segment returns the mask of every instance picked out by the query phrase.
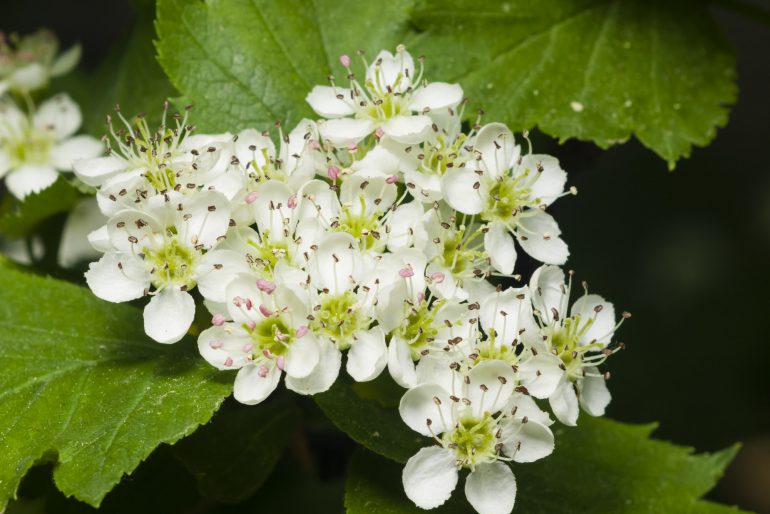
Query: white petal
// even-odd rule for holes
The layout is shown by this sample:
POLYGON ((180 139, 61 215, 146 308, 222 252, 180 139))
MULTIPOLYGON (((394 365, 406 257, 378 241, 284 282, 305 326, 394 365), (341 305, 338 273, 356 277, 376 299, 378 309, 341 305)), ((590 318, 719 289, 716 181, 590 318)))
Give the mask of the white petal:
POLYGON ((549 353, 542 352, 525 360, 519 365, 519 376, 522 383, 527 389, 530 394, 536 398, 543 399, 550 397, 559 385, 565 372, 559 367, 562 363, 561 358, 549 353))
POLYGON ((33 123, 36 128, 50 132, 58 139, 62 139, 75 133, 81 125, 82 119, 81 111, 76 103, 67 94, 59 94, 44 102, 40 105, 33 117, 33 123))
POLYGON ((404 422, 413 430, 425 436, 432 436, 431 431, 437 435, 449 429, 452 422, 452 407, 448 392, 440 386, 435 384, 422 384, 408 390, 400 400, 399 412, 404 422))
POLYGON ((453 84, 442 82, 432 82, 426 86, 417 88, 411 95, 409 106, 410 110, 414 111, 421 112, 425 109, 436 110, 450 107, 454 108, 463 100, 463 91, 459 84, 453 84))
POLYGON ((480 316, 482 326, 488 330, 492 327, 496 334, 496 345, 511 345, 514 339, 519 339, 521 329, 527 332, 535 332, 536 326, 532 313, 528 287, 508 288, 500 292, 496 291, 481 299, 480 316))
POLYGON ((530 154, 523 156, 519 170, 530 169, 530 173, 535 173, 539 174, 537 179, 531 187, 530 198, 540 198, 541 202, 546 205, 550 205, 563 193, 567 178, 566 172, 560 167, 558 159, 550 155, 538 154, 530 154), (536 171, 541 168, 543 171, 536 171))
POLYGON ((531 278, 530 283, 530 288, 532 296, 532 300, 534 308, 540 311, 548 324, 552 321, 554 309, 558 314, 560 318, 564 318, 567 314, 565 305, 567 300, 566 292, 565 277, 563 272, 559 267, 550 265, 544 265, 536 269, 531 278))
MULTIPOLYGON (((593 416, 603 416, 607 407, 611 400, 611 395, 607 387, 606 382, 603 376, 586 376, 577 382, 578 388, 580 395, 579 397, 580 403, 586 412, 593 416)), ((593 367, 589 367, 585 369, 587 374, 594 375, 599 374, 598 368, 593 367)))
POLYGON ((81 55, 81 46, 78 44, 73 44, 70 48, 63 52, 55 59, 50 68, 49 72, 51 77, 57 77, 65 74, 73 70, 79 62, 81 55))
POLYGON ((95 250, 89 240, 89 234, 95 230, 105 226, 106 219, 99 210, 98 205, 93 197, 89 197, 76 205, 68 216, 64 226, 58 251, 58 262, 63 268, 71 267, 82 261, 98 258, 101 252, 95 250))
POLYGON ((351 377, 358 382, 365 382, 374 379, 380 374, 387 364, 388 360, 388 353, 384 333, 378 326, 368 331, 360 332, 348 352, 347 370, 351 377))
POLYGON ((97 139, 87 135, 80 135, 68 139, 62 142, 53 148, 50 155, 52 165, 58 169, 68 171, 73 169, 73 163, 78 160, 83 159, 90 159, 99 156, 104 150, 104 145, 97 139))
POLYGON ((357 143, 373 131, 375 127, 371 121, 362 119, 340 118, 323 121, 319 125, 319 130, 321 137, 324 141, 329 141, 334 147, 345 147, 357 143))
POLYGON ((17 198, 22 200, 30 194, 39 192, 49 187, 57 180, 59 174, 52 166, 28 165, 24 165, 9 173, 5 180, 7 189, 17 198))
POLYGON ((218 248, 205 254, 198 263, 196 273, 198 289, 205 298, 217 302, 225 302, 227 298, 225 293, 228 285, 239 274, 249 272, 249 267, 244 254, 231 250, 222 250, 218 248))
POLYGON ((212 365, 221 370, 228 370, 237 369, 253 364, 249 357, 256 351, 253 347, 253 341, 246 331, 230 323, 220 326, 213 326, 201 332, 197 341, 199 352, 204 359, 212 365), (245 347, 249 351, 244 351, 245 347))
POLYGON ((72 163, 75 175, 88 185, 95 186, 100 186, 105 180, 126 170, 126 161, 113 156, 101 157, 77 160, 72 163))
POLYGON ((510 365, 502 361, 496 360, 486 360, 473 367, 467 375, 467 397, 471 402, 470 407, 479 418, 486 412, 493 414, 507 404, 514 390, 516 377, 510 365))
POLYGON ((130 254, 122 254, 114 252, 108 252, 100 260, 90 264, 89 269, 85 274, 86 281, 93 293, 100 298, 112 302, 123 302, 142 297, 150 284, 150 278, 140 259, 130 254))
POLYGON ((538 210, 537 214, 519 220, 518 225, 517 238, 522 247, 530 256, 544 263, 561 265, 565 263, 569 255, 569 251, 566 244, 560 237, 561 231, 551 215, 543 211, 538 210))
POLYGON ((543 458, 551 454, 554 449, 554 435, 548 427, 532 419, 528 419, 527 423, 513 422, 502 427, 502 439, 505 446, 505 450, 506 454, 512 457, 515 462, 523 463, 532 462, 543 458))
POLYGON ((354 113, 354 110, 350 104, 351 91, 346 88, 316 85, 306 97, 306 101, 317 114, 325 118, 336 118, 346 116, 354 113))
POLYGON ((238 372, 234 384, 234 398, 239 402, 248 405, 255 405, 265 400, 276 388, 280 379, 281 371, 274 365, 268 367, 267 375, 263 377, 260 373, 260 366, 254 365, 251 365, 242 367, 238 372))
POLYGON ((87 234, 87 238, 89 243, 93 249, 99 251, 97 252, 105 253, 112 249, 112 245, 109 238, 108 226, 106 224, 87 234))
POLYGON ((449 206, 458 211, 467 214, 478 214, 484 209, 486 196, 485 189, 479 180, 481 178, 473 171, 467 168, 452 168, 446 172, 443 178, 442 185, 445 199, 449 206), (473 186, 478 183, 478 187, 473 186))
POLYGON ((585 345, 595 341, 605 345, 610 342, 614 332, 615 322, 615 313, 613 304, 607 301, 601 296, 594 294, 589 294, 580 297, 573 305, 570 313, 574 317, 580 316, 581 320, 580 324, 582 328, 590 320, 592 320, 590 325, 581 336, 579 343, 585 345))
POLYGON ((320 361, 311 374, 303 378, 296 378, 287 375, 285 381, 287 388, 300 394, 317 394, 328 390, 334 382, 338 376, 341 365, 341 352, 331 343, 327 341, 320 341, 321 353, 321 357, 320 361))
POLYGON ((517 256, 513 239, 509 232, 503 224, 499 223, 489 223, 489 229, 484 236, 484 248, 491 260, 492 265, 500 272, 504 274, 512 274, 514 269, 517 256))
POLYGON ((576 424, 579 412, 578 401, 572 382, 568 380, 564 380, 549 399, 550 406, 556 418, 564 424, 570 426, 576 426, 576 424))
POLYGON ((182 211, 177 211, 181 220, 177 221, 177 226, 186 225, 184 233, 180 227, 181 239, 192 246, 201 245, 207 248, 214 246, 228 231, 230 218, 230 203, 223 193, 215 191, 201 191, 184 201, 182 211))
POLYGON ((320 350, 319 343, 313 335, 309 333, 302 337, 295 339, 291 344, 286 355, 286 359, 285 370, 288 376, 295 378, 304 378, 311 374, 319 364, 320 360, 320 350))
POLYGON ((417 382, 414 362, 412 361, 410 348, 407 342, 400 338, 394 336, 391 339, 388 349, 388 366, 389 372, 396 383, 405 388, 409 388, 415 386, 417 382))
POLYGON ((44 66, 38 62, 34 62, 13 71, 9 78, 11 84, 13 89, 29 92, 43 87, 46 85, 48 78, 46 70, 44 66))
POLYGON ((349 233, 340 232, 330 234, 323 239, 312 257, 311 274, 313 284, 319 289, 328 289, 331 296, 344 292, 354 285, 361 271, 361 258, 360 253, 357 249, 357 242, 349 233))
POLYGON ((510 514, 514 506, 517 489, 515 478, 509 466, 499 461, 480 464, 468 475, 465 485, 465 492, 467 500, 479 514, 510 514))
MULTIPOLYGON (((443 352, 434 352, 421 358, 416 367, 416 384, 431 384, 440 386, 445 391, 451 391, 458 386, 460 378, 452 368, 454 360, 453 356, 443 352)), ((446 422, 450 422, 448 418, 446 422)))
POLYGON ((368 178, 379 176, 385 178, 393 175, 397 175, 399 170, 399 161, 393 153, 378 145, 371 150, 361 159, 353 162, 351 169, 358 175, 368 178))
POLYGON ((294 193, 288 185, 282 182, 275 180, 271 180, 264 183, 257 191, 257 198, 251 205, 255 220, 259 229, 263 233, 269 233, 269 239, 273 242, 279 241, 283 239, 284 220, 288 219, 292 217, 292 211, 288 206, 288 199, 294 193))
POLYGON ((179 341, 187 332, 193 320, 195 312, 195 303, 191 295, 177 288, 168 288, 153 296, 144 310, 144 328, 148 336, 158 342, 167 344, 179 341))
POLYGON ((257 167, 261 168, 265 166, 270 159, 275 159, 276 155, 275 145, 270 138, 264 135, 255 129, 251 128, 242 131, 238 133, 238 138, 235 144, 235 156, 244 164, 252 161, 256 162, 257 167))
POLYGON ((383 131, 392 139, 403 144, 418 144, 426 140, 432 132, 432 121, 430 117, 425 115, 416 115, 414 116, 396 116, 387 121, 382 127, 383 131))
POLYGON ((455 488, 458 480, 458 473, 455 463, 455 458, 452 451, 436 446, 421 449, 408 460, 402 474, 402 480, 406 496, 419 507, 423 509, 433 509, 445 503, 455 488))
POLYGON ((396 53, 395 55, 383 49, 372 62, 367 70, 366 77, 367 81, 371 81, 377 90, 381 92, 387 91, 388 87, 397 92, 402 93, 408 89, 411 84, 411 80, 414 76, 414 62, 410 53, 404 50, 396 53))
POLYGON ((481 156, 480 166, 485 171, 493 178, 501 176, 512 164, 518 153, 513 134, 503 123, 491 123, 484 126, 480 129, 476 138, 474 147, 475 151, 480 152, 481 156))

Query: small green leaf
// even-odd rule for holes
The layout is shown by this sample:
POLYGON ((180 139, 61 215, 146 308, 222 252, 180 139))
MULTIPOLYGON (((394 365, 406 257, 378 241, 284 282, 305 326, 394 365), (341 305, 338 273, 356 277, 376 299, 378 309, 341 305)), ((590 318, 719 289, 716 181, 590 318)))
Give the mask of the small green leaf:
POLYGON ((371 391, 366 389, 366 398, 360 397, 353 388, 353 382, 347 375, 342 373, 329 391, 313 396, 316 402, 328 418, 340 429, 357 442, 369 449, 393 460, 403 463, 423 446, 430 444, 430 440, 414 432, 403 423, 396 408, 383 407, 392 402, 392 400, 370 396, 371 391))
MULTIPOLYGON (((693 454, 691 449, 649 439, 652 426, 630 425, 584 416, 578 428, 556 427, 556 450, 553 455, 535 463, 513 464, 518 490, 514 512, 533 514, 560 514, 566 512, 573 514, 624 514, 693 513, 724 514, 740 510, 699 499, 715 485, 736 451, 735 447, 712 454, 693 454)), ((406 498, 401 481, 402 466, 365 451, 359 451, 353 458, 347 481, 345 502, 348 514, 417 514, 421 512, 406 498)), ((474 512, 463 497, 464 471, 451 500, 444 506, 436 510, 437 514, 474 512)))
POLYGON ((67 211, 79 200, 83 197, 79 190, 67 180, 60 176, 52 186, 39 192, 27 196, 24 201, 19 201, 11 195, 6 195, 0 203, 0 234, 14 238, 23 237, 31 233, 45 219, 57 213, 67 211))
POLYGON ((395 0, 387 2, 341 2, 330 0, 263 2, 248 0, 210 0, 206 2, 181 0, 159 0, 157 26, 159 59, 171 80, 187 101, 195 104, 195 123, 204 131, 235 131, 248 127, 267 127, 277 121, 291 124, 313 114, 305 102, 305 97, 315 84, 324 83, 331 70, 339 71, 338 55, 363 49, 372 57, 382 48, 394 48, 406 35, 409 8, 414 0, 395 0))
POLYGON ((200 358, 193 342, 187 339, 170 347, 152 342, 144 335, 141 311, 130 306, 110 304, 97 299, 87 289, 53 279, 37 277, 5 267, 0 262, 0 438, 4 450, 0 454, 0 511, 15 493, 21 479, 29 468, 39 461, 53 460, 58 463, 54 471, 54 479, 60 491, 96 506, 124 474, 131 471, 161 443, 173 443, 207 422, 231 390, 231 376, 216 371, 200 358))
POLYGON ((571 138, 594 141, 602 147, 627 140, 632 134, 672 165, 680 158, 689 156, 691 145, 706 146, 715 136, 716 128, 727 123, 728 107, 736 98, 734 55, 709 13, 709 4, 697 1, 577 0, 550 0, 535 3, 522 0, 482 3, 471 0, 424 0, 413 19, 423 31, 412 47, 427 56, 432 79, 461 83, 474 105, 482 105, 489 120, 506 121, 515 131, 539 127, 542 131, 563 140, 571 138))
POLYGON ((299 422, 299 411, 287 398, 255 406, 229 405, 214 417, 209 425, 203 427, 174 446, 174 452, 187 468, 197 478, 199 493, 212 500, 225 503, 237 503, 251 496, 267 480, 299 422))

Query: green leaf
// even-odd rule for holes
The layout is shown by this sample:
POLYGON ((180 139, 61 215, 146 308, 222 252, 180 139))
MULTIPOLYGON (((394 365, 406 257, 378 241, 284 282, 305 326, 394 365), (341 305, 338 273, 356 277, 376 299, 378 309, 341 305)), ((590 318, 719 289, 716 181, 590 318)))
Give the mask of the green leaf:
POLYGON ((330 69, 339 70, 338 56, 343 53, 351 53, 360 48, 373 55, 382 48, 394 48, 406 35, 408 10, 414 0, 395 0, 387 2, 341 2, 330 0, 264 2, 249 0, 210 0, 206 2, 181 0, 159 0, 157 26, 159 60, 173 83, 186 100, 195 105, 195 123, 204 131, 235 131, 248 127, 266 127, 279 120, 291 124, 313 114, 303 99, 315 84, 325 83, 330 69))
POLYGON ((38 277, 4 267, 0 262, 0 438, 4 450, 0 454, 0 510, 15 493, 21 479, 30 467, 39 461, 56 460, 54 479, 60 491, 97 506, 108 491, 162 443, 173 443, 207 422, 231 389, 231 375, 220 373, 201 360, 193 342, 188 340, 169 346, 154 343, 144 335, 141 311, 130 306, 110 304, 97 299, 87 289, 52 279, 38 277))
POLYGON ((642 2, 635 0, 549 0, 542 2, 513 1, 481 3, 470 0, 425 0, 414 14, 415 24, 424 31, 411 46, 428 57, 429 78, 461 84, 475 105, 483 104, 487 120, 505 120, 515 131, 536 127, 563 140, 571 138, 594 141, 603 148, 633 136, 673 165, 678 158, 689 156, 691 145, 706 146, 715 136, 716 128, 727 123, 728 105, 736 101, 735 57, 710 15, 708 4, 697 0, 642 2))
MULTIPOLYGON (((606 514, 700 513, 717 514, 741 511, 699 499, 713 487, 736 452, 736 446, 713 454, 693 454, 691 449, 649 439, 653 426, 628 425, 605 419, 583 416, 578 428, 556 427, 556 450, 553 455, 535 463, 513 465, 518 491, 514 512, 534 514, 606 514)), ((365 451, 359 451, 354 457, 347 480, 345 502, 348 514, 417 514, 421 512, 405 496, 401 482, 402 466, 365 451)), ((474 512, 464 498, 462 476, 450 502, 435 512, 444 513, 474 512)))
POLYGON ((254 406, 234 405, 220 411, 211 422, 174 446, 174 452, 197 479, 200 493, 211 500, 226 503, 236 503, 249 497, 267 480, 299 422, 299 410, 286 398, 254 406))
POLYGON ((39 192, 27 196, 24 201, 19 201, 11 195, 6 195, 0 203, 0 234, 14 238, 27 236, 45 219, 60 212, 68 211, 77 201, 83 197, 76 187, 67 180, 60 176, 52 186, 39 192))
MULTIPOLYGON (((368 388, 363 392, 357 393, 349 376, 341 373, 334 385, 326 392, 313 397, 326 416, 340 429, 361 445, 390 459, 403 463, 423 446, 430 444, 430 440, 414 432, 403 423, 396 408, 385 407, 384 405, 394 405, 393 398, 379 398, 368 388)), ((387 388, 391 393, 393 389, 387 388)))

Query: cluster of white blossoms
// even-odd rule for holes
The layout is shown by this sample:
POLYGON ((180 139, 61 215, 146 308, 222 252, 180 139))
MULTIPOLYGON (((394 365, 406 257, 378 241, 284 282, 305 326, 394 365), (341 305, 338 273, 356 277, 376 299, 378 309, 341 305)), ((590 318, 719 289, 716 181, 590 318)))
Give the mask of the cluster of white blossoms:
POLYGON ((10 193, 20 200, 33 193, 39 192, 54 184, 61 173, 71 171, 74 160, 98 156, 105 149, 97 139, 86 135, 75 135, 80 127, 82 120, 80 109, 67 94, 58 94, 37 105, 32 96, 48 85, 50 79, 64 74, 73 69, 79 60, 80 46, 74 46, 58 56, 58 41, 50 32, 41 31, 24 37, 7 36, 0 31, 0 178, 5 178, 5 185, 10 193))
POLYGON ((557 420, 575 426, 580 407, 590 415, 602 415, 610 399, 600 365, 621 346, 611 342, 618 323, 612 304, 586 291, 570 306, 572 278, 561 271, 569 252, 547 208, 565 193, 566 175, 554 157, 523 152, 506 126, 496 123, 462 129, 463 92, 459 85, 425 81, 409 53, 401 46, 394 55, 384 50, 367 66, 363 83, 354 76, 349 56, 340 57, 350 83, 314 87, 306 99, 322 120, 303 120, 287 134, 278 128, 279 145, 266 133, 250 128, 235 134, 193 135, 186 113, 152 131, 141 117, 132 124, 118 113, 121 127, 113 130, 108 155, 74 162, 77 177, 98 189, 97 199, 108 224, 89 235, 93 245, 104 253, 85 275, 95 295, 117 303, 147 297, 144 315, 145 332, 161 344, 182 340, 195 318, 194 288, 211 314, 211 326, 197 336, 202 357, 221 370, 235 370, 234 397, 244 404, 256 404, 268 398, 283 378, 286 388, 305 395, 329 390, 342 368, 356 381, 371 381, 386 370, 406 390, 399 409, 407 426, 436 442, 410 458, 402 478, 407 496, 422 509, 436 508, 449 498, 462 469, 470 470, 465 483, 466 497, 480 514, 508 513, 513 509, 517 486, 509 462, 526 463, 548 456, 555 446, 547 404, 557 420), (543 265, 522 288, 494 284, 515 281, 516 244, 543 265))

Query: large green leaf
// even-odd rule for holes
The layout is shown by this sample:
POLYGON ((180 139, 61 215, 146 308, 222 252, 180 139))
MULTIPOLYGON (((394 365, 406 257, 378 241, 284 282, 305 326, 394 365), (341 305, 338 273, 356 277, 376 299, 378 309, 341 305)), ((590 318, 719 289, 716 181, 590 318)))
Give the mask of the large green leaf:
POLYGON ((710 16, 707 3, 698 1, 582 0, 548 0, 536 3, 519 0, 481 3, 471 0, 424 0, 414 15, 414 22, 424 31, 412 45, 427 56, 432 79, 461 83, 474 105, 483 105, 489 120, 505 120, 515 131, 536 127, 561 139, 575 138, 593 141, 603 147, 628 139, 633 134, 672 165, 678 158, 689 155, 691 145, 705 146, 714 138, 716 127, 726 124, 729 104, 736 98, 734 55, 710 16))
MULTIPOLYGON (((514 513, 541 514, 560 514, 566 512, 573 514, 628 514, 689 513, 722 514, 739 510, 699 499, 714 485, 735 453, 736 447, 713 454, 693 454, 691 449, 649 439, 652 426, 627 425, 604 419, 593 419, 586 416, 577 428, 557 428, 557 449, 553 455, 535 463, 513 465, 518 488, 514 513)), ((421 512, 404 495, 401 480, 402 465, 360 450, 354 457, 347 481, 345 502, 348 514, 417 514, 421 512)), ((435 512, 440 513, 473 513, 472 508, 465 502, 461 479, 451 501, 435 512)))
POLYGON ((215 501, 226 503, 236 503, 249 497, 261 486, 269 476, 298 425, 299 411, 286 397, 256 406, 229 405, 221 410, 210 423, 174 446, 174 452, 198 481, 198 489, 202 495, 215 501))
POLYGON ((132 470, 161 443, 173 443, 206 422, 231 390, 231 377, 213 369, 198 356, 194 343, 187 339, 171 347, 155 343, 144 336, 141 312, 130 306, 109 304, 94 297, 87 289, 52 279, 32 276, 0 264, 0 438, 4 450, 0 454, 0 510, 14 494, 22 477, 31 466, 42 460, 56 460, 54 479, 60 491, 97 506, 106 493, 128 472, 132 470))
POLYGON ((196 106, 195 122, 204 131, 235 131, 247 127, 265 128, 277 121, 293 123, 313 114, 303 99, 315 84, 324 83, 331 70, 341 70, 337 59, 340 54, 362 49, 372 56, 381 48, 393 48, 405 38, 410 0, 395 0, 388 2, 341 2, 334 0, 288 0, 277 2, 254 0, 159 0, 157 26, 159 60, 173 83, 186 99, 196 106))

